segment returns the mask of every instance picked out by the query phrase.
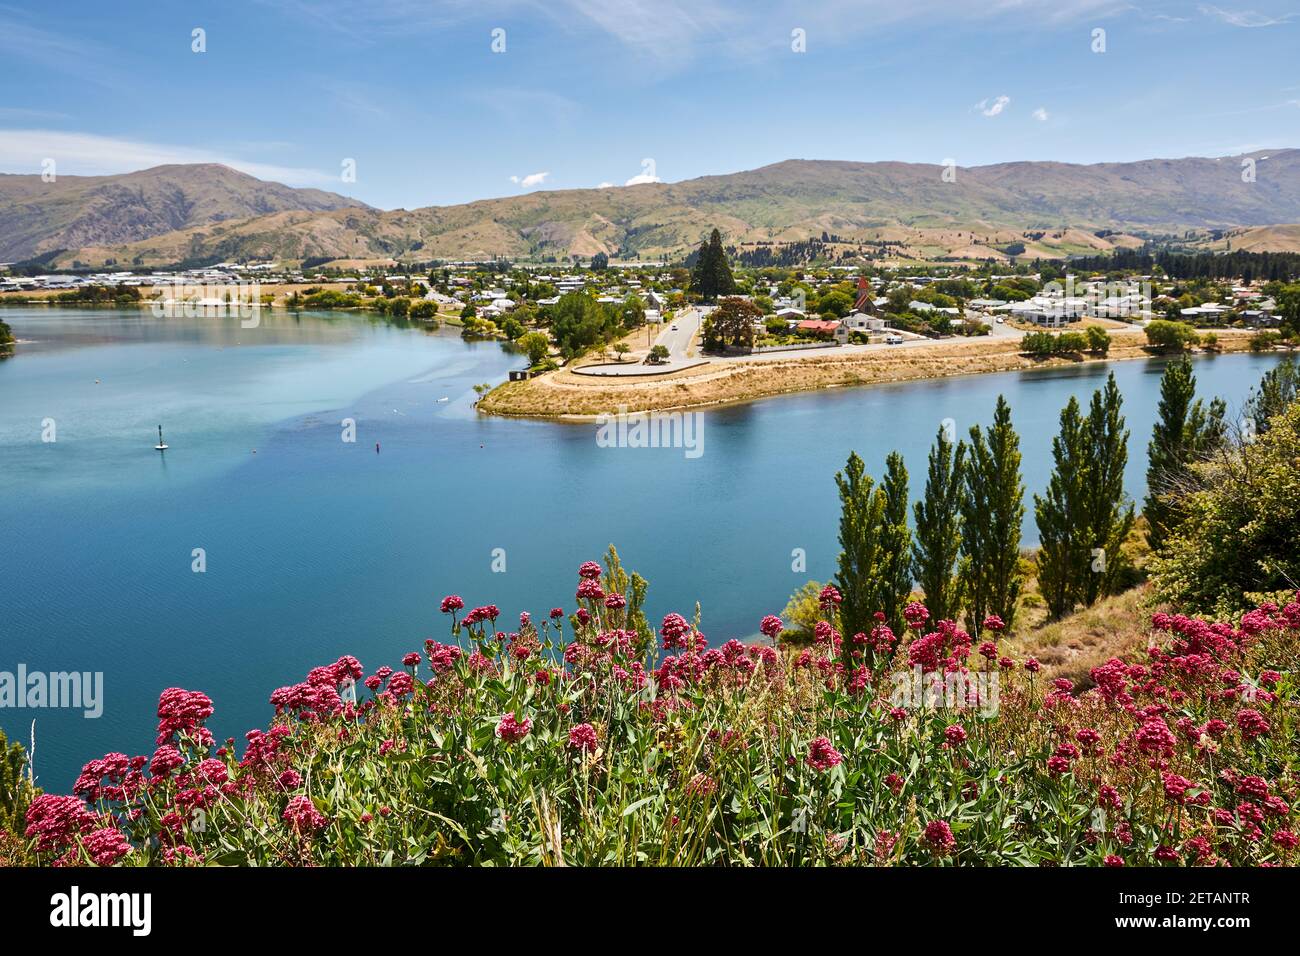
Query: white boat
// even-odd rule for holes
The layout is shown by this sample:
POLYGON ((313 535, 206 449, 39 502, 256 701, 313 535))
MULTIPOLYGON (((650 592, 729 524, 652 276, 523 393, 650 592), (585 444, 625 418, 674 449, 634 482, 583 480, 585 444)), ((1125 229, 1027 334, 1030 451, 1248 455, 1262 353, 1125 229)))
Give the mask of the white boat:
POLYGON ((158 426, 159 439, 158 443, 155 447, 156 450, 163 451, 167 450, 169 446, 165 442, 163 438, 162 429, 161 425, 158 426))

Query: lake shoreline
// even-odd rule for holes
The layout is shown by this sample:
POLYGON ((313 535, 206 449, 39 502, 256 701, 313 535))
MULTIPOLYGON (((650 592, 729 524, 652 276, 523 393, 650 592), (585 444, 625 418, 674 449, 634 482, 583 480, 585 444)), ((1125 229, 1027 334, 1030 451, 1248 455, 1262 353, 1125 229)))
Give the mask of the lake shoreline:
MULTIPOLYGON (((525 381, 503 383, 481 399, 476 407, 484 415, 582 423, 615 413, 680 412, 735 406, 769 398, 840 388, 919 381, 1165 357, 1164 353, 1149 349, 1141 332, 1113 333, 1110 351, 1104 356, 1033 358, 1020 353, 1018 342, 980 340, 947 342, 903 353, 878 352, 848 357, 785 359, 757 362, 721 360, 704 367, 671 374, 653 382, 613 383, 588 379, 565 369, 525 381)), ((1244 330, 1214 330, 1219 340, 1214 350, 1196 350, 1189 354, 1209 356, 1249 351, 1252 333, 1244 330)))

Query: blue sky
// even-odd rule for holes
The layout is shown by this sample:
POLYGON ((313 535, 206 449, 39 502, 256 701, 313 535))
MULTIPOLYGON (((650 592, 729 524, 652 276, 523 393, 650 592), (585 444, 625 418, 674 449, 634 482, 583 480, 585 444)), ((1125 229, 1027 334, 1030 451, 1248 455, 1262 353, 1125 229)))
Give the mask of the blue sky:
POLYGON ((134 0, 125 4, 65 2, 39 13, 0 1, 0 172, 34 173, 51 157, 62 174, 114 173, 170 162, 220 161, 268 179, 340 191, 385 209, 453 203, 542 189, 620 185, 650 177, 673 181, 752 168, 789 158, 942 162, 950 158, 965 166, 1022 159, 1090 162, 1230 153, 1300 145, 1300 5, 1268 0, 1127 3, 1122 0, 576 0, 134 0), (356 182, 341 181, 343 160, 356 160, 356 182), (206 53, 192 52, 194 29, 205 30, 206 53), (504 30, 504 52, 493 52, 493 30, 504 30), (1105 30, 1105 53, 1093 52, 1097 29, 1105 30), (795 30, 803 31, 805 52, 795 52, 795 30))

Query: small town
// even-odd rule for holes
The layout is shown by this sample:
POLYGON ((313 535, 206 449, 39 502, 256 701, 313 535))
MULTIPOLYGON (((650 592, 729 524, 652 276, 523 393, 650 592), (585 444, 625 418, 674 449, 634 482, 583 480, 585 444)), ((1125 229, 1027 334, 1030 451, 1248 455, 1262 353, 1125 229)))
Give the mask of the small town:
POLYGON ((369 310, 403 320, 460 327, 463 336, 521 343, 532 358, 528 372, 596 364, 606 373, 616 372, 615 364, 648 363, 661 375, 681 369, 681 361, 706 354, 758 356, 837 347, 840 355, 858 346, 935 342, 986 336, 1017 339, 1034 330, 1147 328, 1151 322, 1174 322, 1193 330, 1248 330, 1266 333, 1259 341, 1290 341, 1276 331, 1286 321, 1294 329, 1295 288, 1278 281, 1174 279, 1160 273, 1073 272, 1068 262, 1036 262, 1005 273, 985 267, 857 270, 845 265, 735 270, 727 262, 721 287, 701 293, 690 267, 710 252, 708 240, 681 266, 608 260, 604 254, 566 268, 504 261, 429 263, 419 271, 390 262, 352 270, 302 267, 274 262, 220 263, 192 269, 13 275, 12 264, 0 265, 0 301, 161 305, 215 310, 234 302, 271 308, 369 310), (742 333, 723 343, 710 336, 708 315, 721 298, 742 306, 748 321, 742 333))

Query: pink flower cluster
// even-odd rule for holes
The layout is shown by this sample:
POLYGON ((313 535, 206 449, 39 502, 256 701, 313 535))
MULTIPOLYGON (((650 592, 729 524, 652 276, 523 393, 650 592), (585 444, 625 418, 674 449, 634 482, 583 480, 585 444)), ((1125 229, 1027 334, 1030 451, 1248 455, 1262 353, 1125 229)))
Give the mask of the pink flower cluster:
POLYGON ((818 771, 827 771, 842 762, 842 756, 832 745, 831 741, 825 737, 818 737, 810 741, 805 761, 807 765, 818 771))
POLYGON ((313 802, 306 796, 299 795, 291 798, 288 803, 282 817, 289 825, 292 830, 302 836, 309 836, 329 825, 329 819, 317 809, 313 802))
MULTIPOLYGON (((289 687, 280 688, 273 692, 270 699, 277 715, 291 713, 303 720, 319 720, 331 717, 343 711, 344 705, 339 692, 340 686, 360 680, 363 673, 360 663, 353 656, 343 656, 335 664, 315 668, 310 671, 306 681, 289 687)), ((208 716, 212 712, 209 705, 208 716)))
POLYGON ((505 742, 512 744, 521 741, 531 732, 532 722, 530 718, 519 719, 515 713, 509 713, 502 717, 496 728, 496 735, 505 742))

